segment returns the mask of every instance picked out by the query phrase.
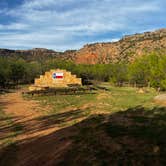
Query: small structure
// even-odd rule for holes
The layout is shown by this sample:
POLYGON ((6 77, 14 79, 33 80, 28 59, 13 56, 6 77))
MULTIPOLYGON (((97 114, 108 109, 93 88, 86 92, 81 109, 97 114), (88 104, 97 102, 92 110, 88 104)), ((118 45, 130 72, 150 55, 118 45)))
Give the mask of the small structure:
POLYGON ((44 75, 40 75, 40 78, 36 78, 34 82, 34 85, 30 86, 29 89, 30 91, 41 90, 48 88, 62 88, 69 87, 71 85, 82 85, 82 81, 81 78, 77 78, 76 75, 72 75, 71 72, 67 72, 69 71, 59 69, 55 70, 51 69, 53 70, 48 71, 50 72, 45 72, 45 74, 44 75))

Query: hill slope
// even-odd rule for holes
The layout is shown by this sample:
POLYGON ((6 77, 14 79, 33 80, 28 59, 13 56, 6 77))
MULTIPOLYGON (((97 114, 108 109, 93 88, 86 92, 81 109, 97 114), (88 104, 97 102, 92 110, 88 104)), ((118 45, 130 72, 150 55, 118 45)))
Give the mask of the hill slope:
POLYGON ((124 61, 131 61, 138 57, 148 53, 154 52, 158 52, 161 54, 166 54, 166 28, 164 29, 160 29, 153 32, 147 32, 140 34, 131 35, 125 36, 120 40, 116 42, 100 43, 88 44, 79 50, 68 50, 64 52, 59 52, 51 50, 40 48, 38 48, 30 50, 14 50, 0 49, 0 56, 17 57, 21 57, 24 59, 29 61, 34 60, 45 60, 51 58, 56 58, 66 60, 71 60, 75 62, 75 63, 86 64, 106 63, 124 61))
POLYGON ((161 54, 165 54, 166 52, 166 29, 162 29, 152 32, 146 32, 141 34, 137 34, 123 37, 122 39, 117 42, 102 43, 98 43, 87 45, 86 45, 81 49, 77 51, 75 58, 74 58, 76 63, 86 63, 90 64, 103 63, 115 62, 122 61, 131 61, 137 57, 147 53, 156 52, 160 52, 161 54))
MULTIPOLYGON (((56 51, 43 48, 33 48, 35 49, 27 50, 14 50, 4 49, 0 49, 0 56, 6 57, 17 58, 22 58, 28 61, 40 61, 52 58, 60 58, 63 53, 64 52, 58 52, 56 51)), ((68 55, 67 52, 66 55, 68 55)))

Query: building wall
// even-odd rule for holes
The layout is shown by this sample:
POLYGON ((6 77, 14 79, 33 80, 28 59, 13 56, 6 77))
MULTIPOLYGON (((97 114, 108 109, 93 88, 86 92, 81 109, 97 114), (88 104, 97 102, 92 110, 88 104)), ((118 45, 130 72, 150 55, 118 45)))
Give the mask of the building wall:
POLYGON ((34 91, 34 87, 38 87, 38 89, 45 87, 68 87, 68 84, 77 84, 82 85, 82 83, 81 78, 77 78, 76 75, 72 75, 71 72, 69 72, 65 70, 58 69, 56 70, 51 70, 47 72, 46 71, 44 75, 40 75, 40 78, 36 78, 34 84, 34 86, 29 88, 31 90, 33 89, 34 91), (53 78, 53 74, 57 73, 55 74, 60 73, 62 74, 63 72, 63 78, 53 78))

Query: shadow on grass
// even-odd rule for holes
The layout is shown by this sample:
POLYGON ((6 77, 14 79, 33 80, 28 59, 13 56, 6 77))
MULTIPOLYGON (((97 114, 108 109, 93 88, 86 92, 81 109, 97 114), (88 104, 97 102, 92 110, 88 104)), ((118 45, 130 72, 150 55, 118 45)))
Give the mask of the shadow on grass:
POLYGON ((22 88, 19 86, 8 86, 10 87, 2 88, 0 86, 0 95, 2 95, 15 92, 16 90, 20 90, 22 88))
MULTIPOLYGON (((20 123, 16 122, 24 117, 16 117, 8 116, 2 111, 4 110, 0 110, 0 141, 3 141, 5 139, 11 139, 9 138, 13 137, 18 134, 22 132, 23 127, 20 123)), ((12 101, 8 102, 2 101, 0 101, 0 108, 5 109, 6 107, 6 105, 11 104, 14 102, 12 101)))
MULTIPOLYGON (((18 142, 17 148, 19 149, 15 154, 10 151, 15 151, 7 147, 1 150, 0 155, 0 166, 4 161, 3 155, 7 159, 9 155, 9 161, 12 160, 14 164, 19 165, 32 165, 30 166, 41 165, 49 166, 56 165, 121 165, 131 165, 135 166, 144 165, 166 165, 166 158, 165 160, 166 152, 166 108, 162 107, 157 107, 152 109, 148 109, 140 107, 135 107, 122 112, 118 112, 110 115, 96 115, 72 126, 61 129, 48 135, 31 139, 23 140, 23 142, 18 142), (11 158, 11 152, 13 156, 11 158)), ((49 126, 56 123, 60 123, 67 119, 71 120, 73 114, 71 110, 69 113, 43 117, 43 118, 37 120, 43 124, 43 126, 49 126)), ((81 115, 80 110, 77 110, 76 117, 81 115)))
POLYGON ((11 93, 14 92, 10 89, 1 89, 0 87, 0 95, 7 94, 7 93, 11 93))
POLYGON ((5 121, 10 121, 13 123, 9 123, 5 125, 0 124, 1 133, 3 133, 0 137, 0 141, 6 139, 13 137, 13 134, 9 134, 12 132, 16 134, 14 135, 23 134, 31 134, 49 129, 55 127, 63 127, 67 125, 71 125, 69 124, 72 123, 80 118, 84 118, 86 115, 84 114, 84 110, 78 109, 74 109, 76 110, 70 110, 66 112, 58 113, 56 113, 49 115, 42 116, 40 117, 27 120, 24 121, 24 117, 5 117, 0 120, 5 121), (28 128, 24 127, 30 124, 34 123, 35 120, 35 124, 34 125, 30 125, 30 127, 28 128), (23 120, 23 122, 16 122, 21 119, 23 120))
MULTIPOLYGON (((83 95, 87 94, 85 95, 92 94, 97 94, 97 92, 66 92, 68 93, 55 92, 57 93, 53 92, 47 93, 49 92, 45 93, 43 92, 39 93, 41 92, 37 92, 35 93, 27 93, 29 94, 28 95, 37 96, 59 96, 57 95, 63 96, 64 94, 64 96, 79 95, 83 95)), ((26 93, 22 93, 25 95, 27 95, 26 93)))

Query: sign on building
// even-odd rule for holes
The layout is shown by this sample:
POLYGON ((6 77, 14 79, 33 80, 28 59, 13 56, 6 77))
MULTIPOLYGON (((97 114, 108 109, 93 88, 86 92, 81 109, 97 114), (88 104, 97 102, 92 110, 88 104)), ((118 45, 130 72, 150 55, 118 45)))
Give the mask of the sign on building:
POLYGON ((35 79, 34 84, 34 85, 29 87, 29 90, 41 90, 42 88, 49 87, 51 88, 56 87, 67 87, 72 84, 75 84, 82 85, 82 83, 81 78, 77 78, 76 75, 71 74, 71 72, 64 70, 59 69, 55 70, 51 70, 47 72, 46 71, 44 75, 40 75, 40 77, 35 79))
POLYGON ((56 72, 52 74, 52 78, 55 79, 63 79, 63 72, 56 72))

